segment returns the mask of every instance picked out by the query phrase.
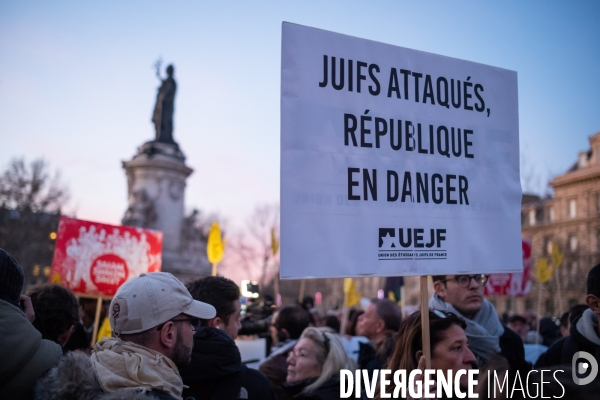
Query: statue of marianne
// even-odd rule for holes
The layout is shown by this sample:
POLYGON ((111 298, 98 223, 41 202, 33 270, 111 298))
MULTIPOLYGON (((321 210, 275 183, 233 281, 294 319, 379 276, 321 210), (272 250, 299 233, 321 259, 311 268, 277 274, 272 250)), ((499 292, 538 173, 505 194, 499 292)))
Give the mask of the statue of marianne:
POLYGON ((158 62, 156 66, 156 72, 157 76, 161 81, 161 85, 158 91, 152 121, 155 125, 156 134, 155 141, 163 143, 176 144, 173 138, 173 124, 174 102, 176 91, 176 83, 173 77, 174 69, 173 65, 170 65, 166 68, 167 78, 163 80, 160 75, 160 62, 158 62))

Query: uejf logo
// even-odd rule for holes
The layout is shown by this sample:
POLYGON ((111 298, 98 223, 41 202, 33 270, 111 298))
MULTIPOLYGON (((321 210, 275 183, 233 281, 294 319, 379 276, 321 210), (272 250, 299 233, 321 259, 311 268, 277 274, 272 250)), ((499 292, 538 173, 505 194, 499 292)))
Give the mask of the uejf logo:
POLYGON ((429 249, 432 248, 441 248, 443 243, 446 239, 446 229, 437 229, 433 228, 429 229, 417 228, 398 228, 398 238, 396 238, 396 229, 388 228, 379 228, 379 248, 387 250, 398 249, 400 248, 405 249, 416 248, 414 249, 425 248, 429 249))
POLYGON ((596 377, 598 373, 598 364, 594 357, 590 354, 584 351, 580 351, 575 353, 572 359, 572 377, 575 384, 580 385, 586 385, 592 382, 596 377), (589 375, 584 378, 579 376, 585 376, 589 370, 589 375), (581 359, 587 360, 583 362, 581 359))
POLYGON ((383 248, 387 250, 390 250, 398 247, 395 242, 395 229, 387 228, 379 228, 379 248, 383 248))
POLYGON ((446 240, 446 236, 447 230, 442 228, 379 228, 378 253, 378 260, 414 260, 418 259, 427 260, 443 260, 447 259, 447 251, 443 248, 443 244, 446 240))

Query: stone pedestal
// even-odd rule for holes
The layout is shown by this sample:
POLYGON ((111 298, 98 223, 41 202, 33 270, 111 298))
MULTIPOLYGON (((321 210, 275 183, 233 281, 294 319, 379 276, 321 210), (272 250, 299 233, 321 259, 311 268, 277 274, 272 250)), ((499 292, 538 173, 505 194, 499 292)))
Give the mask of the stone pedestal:
POLYGON ((197 268, 193 266, 191 260, 183 255, 181 245, 182 225, 184 218, 184 195, 187 178, 194 170, 185 165, 185 157, 177 144, 150 141, 139 147, 138 152, 130 161, 124 161, 122 165, 126 172, 128 183, 128 208, 122 221, 123 225, 130 225, 163 231, 163 247, 162 270, 166 272, 170 272, 181 278, 189 278, 197 268))

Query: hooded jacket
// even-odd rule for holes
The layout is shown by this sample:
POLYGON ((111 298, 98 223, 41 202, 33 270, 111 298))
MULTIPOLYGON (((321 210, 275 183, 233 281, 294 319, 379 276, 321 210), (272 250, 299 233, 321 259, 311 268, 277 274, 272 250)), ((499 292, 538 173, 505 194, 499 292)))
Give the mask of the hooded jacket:
POLYGON ((126 387, 107 393, 102 390, 94 371, 90 357, 82 352, 70 352, 62 358, 58 365, 37 382, 35 389, 35 400, 52 400, 56 399, 73 400, 139 400, 160 399, 171 400, 176 398, 151 389, 144 390, 132 387, 126 387))
POLYGON ((573 322, 570 329, 570 335, 561 339, 550 346, 546 353, 541 355, 535 365, 536 369, 566 364, 571 365, 574 354, 579 351, 584 351, 592 355, 598 361, 600 361, 600 339, 594 329, 598 324, 598 318, 591 309, 587 309, 584 313, 573 322))
POLYGON ((249 368, 242 363, 239 351, 234 341, 222 330, 206 327, 200 327, 194 336, 194 344, 191 364, 181 371, 184 384, 190 387, 183 391, 184 398, 192 395, 196 400, 211 399, 226 400, 245 399, 268 400, 275 399, 274 394, 266 377, 256 370, 249 368))
POLYGON ((95 345, 90 358, 95 375, 103 391, 108 393, 125 388, 134 388, 145 391, 151 390, 167 394, 180 400, 183 388, 183 383, 177 367, 170 358, 159 352, 129 341, 124 341, 117 338, 105 338, 95 345))
POLYGON ((33 388, 36 380, 41 377, 57 364, 62 356, 62 347, 56 343, 42 338, 41 334, 30 322, 25 315, 19 308, 8 302, 0 300, 0 336, 2 343, 0 347, 0 398, 5 400, 18 399, 33 399, 33 388))

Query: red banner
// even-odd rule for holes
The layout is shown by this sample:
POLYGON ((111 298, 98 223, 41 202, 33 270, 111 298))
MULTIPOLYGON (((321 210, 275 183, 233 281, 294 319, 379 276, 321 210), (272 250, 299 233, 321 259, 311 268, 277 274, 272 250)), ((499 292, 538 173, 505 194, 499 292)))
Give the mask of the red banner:
POLYGON ((529 295, 531 287, 530 275, 531 273, 531 239, 522 239, 522 247, 523 273, 490 274, 488 282, 484 289, 485 296, 524 296, 529 295))
POLYGON ((153 272, 161 270, 162 232, 126 226, 116 226, 86 221, 65 217, 61 217, 58 230, 50 280, 54 283, 62 284, 79 294, 113 296, 120 285, 127 280, 144 272, 153 272))

